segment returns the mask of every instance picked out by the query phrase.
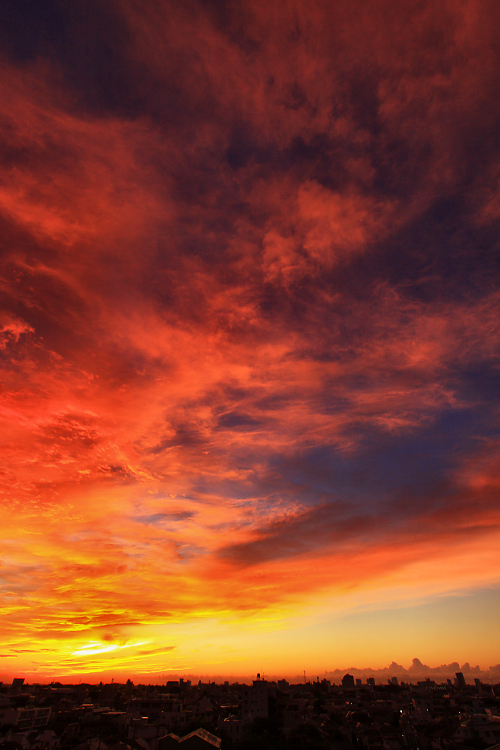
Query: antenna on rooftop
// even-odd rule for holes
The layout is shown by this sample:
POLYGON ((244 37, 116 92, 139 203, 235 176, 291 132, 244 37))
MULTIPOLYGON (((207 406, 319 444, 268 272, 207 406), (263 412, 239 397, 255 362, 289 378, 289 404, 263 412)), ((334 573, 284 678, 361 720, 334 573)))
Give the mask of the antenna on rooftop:
POLYGON ((304 675, 304 684, 306 684, 306 673, 305 669, 303 673, 304 675))

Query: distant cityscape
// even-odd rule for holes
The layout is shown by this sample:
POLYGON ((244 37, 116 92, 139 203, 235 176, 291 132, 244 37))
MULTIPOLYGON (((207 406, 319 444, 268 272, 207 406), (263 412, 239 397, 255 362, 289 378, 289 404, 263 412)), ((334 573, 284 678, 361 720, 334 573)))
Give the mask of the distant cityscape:
POLYGON ((180 747, 184 750, 302 750, 309 748, 328 750, 397 750, 402 747, 417 750, 482 750, 500 747, 500 682, 492 683, 457 671, 453 677, 440 682, 430 677, 413 681, 402 680, 395 674, 387 678, 384 685, 371 676, 364 679, 346 672, 338 682, 325 678, 292 683, 284 679, 268 680, 258 674, 251 684, 234 682, 196 681, 183 678, 156 685, 136 684, 132 681, 91 684, 28 684, 23 677, 17 677, 9 684, 0 683, 0 750, 169 750, 180 747))

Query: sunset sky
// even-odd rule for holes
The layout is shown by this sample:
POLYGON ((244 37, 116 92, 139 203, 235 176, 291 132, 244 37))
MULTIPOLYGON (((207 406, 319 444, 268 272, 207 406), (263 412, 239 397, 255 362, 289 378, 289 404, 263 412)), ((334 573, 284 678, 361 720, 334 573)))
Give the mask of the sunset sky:
POLYGON ((431 667, 455 661, 487 669, 500 660, 500 5, 495 0, 68 0, 4 0, 0 6, 0 291, 1 414, 0 681, 23 675, 28 681, 126 679, 159 683, 178 675, 321 675, 336 668, 410 666, 415 656, 431 667))

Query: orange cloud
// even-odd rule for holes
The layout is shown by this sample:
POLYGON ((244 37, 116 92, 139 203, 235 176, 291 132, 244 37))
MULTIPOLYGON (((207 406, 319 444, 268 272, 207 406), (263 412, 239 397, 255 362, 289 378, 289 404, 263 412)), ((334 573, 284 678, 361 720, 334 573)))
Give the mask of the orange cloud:
MULTIPOLYGON (((497 13, 487 1, 397 6, 246 2, 221 14, 201 3, 151 3, 140 12, 125 0, 91 22, 113 39, 108 60, 88 38, 89 64, 84 66, 73 46, 43 41, 21 64, 22 30, 2 52, 2 116, 0 218, 3 237, 0 284, 4 299, 0 316, 1 382, 2 654, 27 666, 30 653, 44 674, 75 674, 84 656, 89 674, 115 669, 157 672, 195 664, 204 637, 195 629, 256 626, 317 611, 378 598, 382 608, 396 589, 405 601, 498 585, 498 389, 499 307, 496 221, 498 108, 495 102, 497 13), (160 633, 171 643, 163 654, 160 633)), ((69 7, 65 29, 79 28, 69 7)))

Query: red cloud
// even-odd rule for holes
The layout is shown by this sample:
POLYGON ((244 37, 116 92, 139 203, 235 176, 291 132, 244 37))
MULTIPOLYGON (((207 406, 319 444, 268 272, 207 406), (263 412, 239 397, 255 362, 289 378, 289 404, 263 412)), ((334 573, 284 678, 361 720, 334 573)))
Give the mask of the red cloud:
POLYGON ((37 639, 126 630, 201 615, 231 617, 267 608, 294 607, 325 592, 364 591, 403 583, 420 592, 419 577, 432 592, 492 582, 498 537, 498 348, 500 344, 497 251, 498 127, 496 39, 499 15, 489 2, 380 5, 245 2, 221 15, 202 4, 150 3, 140 12, 126 1, 113 4, 116 32, 129 40, 113 47, 114 74, 95 78, 72 69, 74 59, 52 48, 22 63, 3 58, 2 99, 4 103, 0 211, 4 242, 0 261, 2 378, 2 510, 7 551, 5 635, 37 639))

